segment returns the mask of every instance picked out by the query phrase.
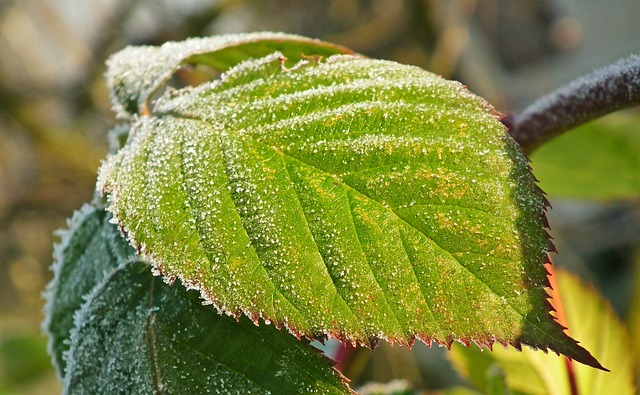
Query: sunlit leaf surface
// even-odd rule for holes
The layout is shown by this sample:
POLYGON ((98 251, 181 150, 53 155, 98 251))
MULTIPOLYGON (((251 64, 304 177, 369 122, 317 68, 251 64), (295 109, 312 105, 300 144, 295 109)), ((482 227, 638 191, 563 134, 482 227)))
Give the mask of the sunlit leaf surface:
MULTIPOLYGON (((410 344, 415 338, 449 344, 455 340, 485 344, 497 342, 554 350, 595 366, 592 356, 564 334, 550 315, 545 288, 548 236, 544 229, 544 201, 521 151, 507 135, 494 110, 458 83, 447 81, 418 68, 351 55, 318 58, 309 44, 300 64, 290 65, 281 51, 240 62, 215 81, 192 88, 167 91, 133 120, 128 143, 101 168, 99 189, 109 194, 110 208, 130 239, 158 272, 199 290, 204 298, 226 314, 261 319, 308 337, 328 335, 372 346, 380 339, 410 344)), ((147 60, 149 48, 131 49, 115 58, 119 67, 109 72, 115 82, 121 69, 138 76, 158 74, 163 65, 147 60)), ((121 85, 113 87, 121 102, 148 103, 147 92, 158 91, 151 77, 144 91, 122 96, 121 85)), ((183 47, 187 59, 194 43, 186 42, 183 47)), ((242 35, 224 39, 242 42, 242 35)), ((327 54, 322 45, 317 54, 327 54)))

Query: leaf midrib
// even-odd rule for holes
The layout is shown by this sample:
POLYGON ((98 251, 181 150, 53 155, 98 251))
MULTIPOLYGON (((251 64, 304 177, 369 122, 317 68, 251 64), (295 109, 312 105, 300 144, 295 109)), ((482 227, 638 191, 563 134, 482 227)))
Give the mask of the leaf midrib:
POLYGON ((155 393, 159 394, 163 394, 163 379, 158 362, 159 358, 158 355, 155 322, 155 315, 153 310, 154 300, 153 301, 155 281, 149 281, 149 288, 147 292, 146 308, 147 316, 145 322, 145 329, 147 344, 149 348, 149 358, 150 368, 152 372, 152 380, 155 393))

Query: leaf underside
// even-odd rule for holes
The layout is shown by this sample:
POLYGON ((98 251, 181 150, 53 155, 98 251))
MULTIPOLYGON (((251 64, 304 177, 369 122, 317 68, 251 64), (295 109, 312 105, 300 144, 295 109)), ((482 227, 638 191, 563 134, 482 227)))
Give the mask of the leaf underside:
POLYGON ((257 327, 246 318, 237 321, 230 317, 218 315, 211 306, 203 306, 197 293, 187 290, 178 282, 170 286, 152 275, 148 263, 142 262, 133 249, 124 243, 115 225, 108 222, 110 216, 103 210, 86 204, 70 221, 70 229, 62 233, 62 241, 56 248, 55 276, 48 290, 47 327, 51 342, 50 349, 64 383, 64 394, 131 393, 204 393, 237 394, 300 393, 345 394, 352 393, 339 373, 322 357, 305 344, 271 326, 257 327))
MULTIPOLYGON (((545 229, 545 201, 519 148, 507 135, 494 110, 458 83, 447 81, 418 68, 351 55, 342 55, 285 65, 283 53, 276 53, 240 62, 215 81, 195 87, 165 92, 142 116, 133 118, 128 144, 102 166, 98 188, 109 195, 110 209, 132 242, 160 273, 201 291, 203 298, 227 314, 266 320, 305 337, 331 336, 372 347, 380 338, 410 345, 416 337, 428 343, 474 342, 491 347, 494 342, 554 350, 591 365, 599 366, 589 353, 567 336, 549 313, 545 264, 549 243, 545 229)), ((135 49, 128 49, 132 68, 136 66, 135 49)), ((135 92, 132 97, 145 104, 149 99, 135 92)), ((314 55, 309 44, 304 55, 314 55)))
POLYGON ((277 33, 264 32, 251 34, 214 36, 205 38, 196 38, 183 42, 169 42, 160 47, 146 46, 125 48, 109 59, 106 77, 108 84, 111 88, 111 95, 114 109, 119 117, 127 118, 131 115, 144 110, 148 102, 177 69, 184 65, 193 64, 202 64, 222 72, 246 59, 260 57, 279 51, 293 63, 308 56, 327 56, 339 53, 354 53, 349 49, 333 44, 300 36, 277 33))

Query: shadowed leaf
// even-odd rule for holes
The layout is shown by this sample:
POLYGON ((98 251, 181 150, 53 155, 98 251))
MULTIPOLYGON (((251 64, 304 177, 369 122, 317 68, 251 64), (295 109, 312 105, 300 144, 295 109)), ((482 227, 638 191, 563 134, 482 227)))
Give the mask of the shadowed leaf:
POLYGON ((67 356, 68 368, 64 383, 65 393, 184 393, 253 394, 290 393, 351 394, 339 373, 331 368, 325 359, 301 342, 271 326, 256 327, 246 317, 238 321, 215 313, 210 306, 203 306, 197 293, 189 292, 177 282, 170 286, 151 274, 147 264, 138 261, 119 267, 91 292, 86 303, 76 316, 76 329, 72 332, 70 352, 67 356))
POLYGON ((113 230, 114 226, 108 223, 111 214, 86 203, 68 222, 69 229, 57 232, 61 239, 55 247, 53 267, 54 277, 47 287, 45 294, 47 301, 45 312, 45 321, 43 325, 49 336, 49 351, 53 358, 54 365, 60 378, 64 376, 66 365, 63 354, 68 348, 68 339, 73 326, 74 314, 84 302, 83 297, 104 278, 105 273, 114 269, 121 262, 134 255, 133 249, 113 230))

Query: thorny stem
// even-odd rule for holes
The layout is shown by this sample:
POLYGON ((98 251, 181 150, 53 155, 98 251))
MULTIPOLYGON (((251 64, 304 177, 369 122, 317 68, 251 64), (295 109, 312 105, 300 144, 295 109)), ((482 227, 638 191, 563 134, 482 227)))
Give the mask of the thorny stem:
POLYGON ((512 137, 519 143, 525 153, 530 153, 545 142, 574 127, 599 117, 623 108, 640 105, 640 55, 632 55, 617 62, 579 78, 536 101, 521 113, 516 115, 509 115, 502 121, 508 128, 512 137))

